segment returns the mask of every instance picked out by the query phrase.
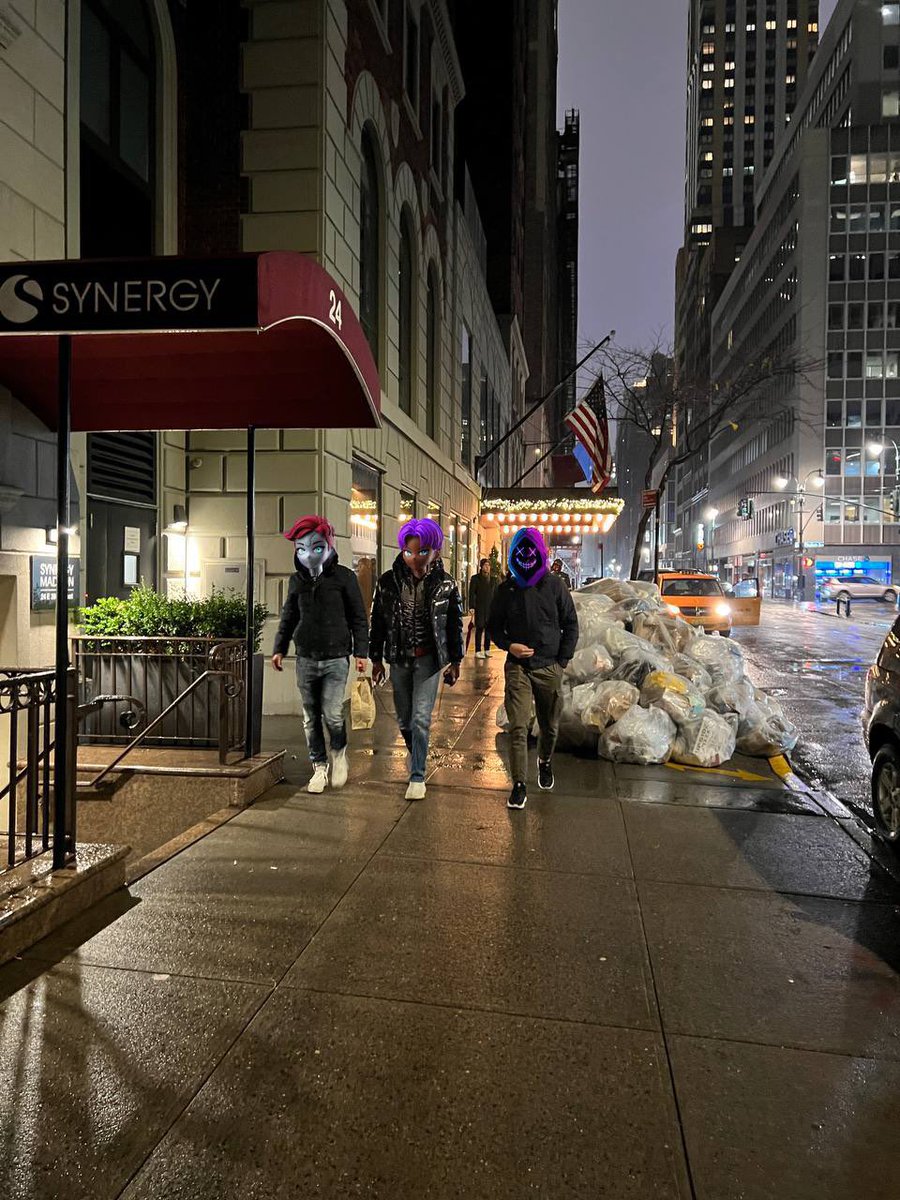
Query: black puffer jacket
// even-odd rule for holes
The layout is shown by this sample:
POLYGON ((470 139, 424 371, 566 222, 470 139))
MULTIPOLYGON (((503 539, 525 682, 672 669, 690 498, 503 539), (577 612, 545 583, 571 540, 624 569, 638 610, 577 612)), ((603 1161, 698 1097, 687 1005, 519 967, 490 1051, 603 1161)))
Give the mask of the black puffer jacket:
POLYGON ((488 626, 492 640, 501 648, 508 651, 512 643, 521 643, 535 650, 533 657, 516 661, 527 669, 537 669, 557 663, 565 667, 574 653, 578 637, 578 618, 571 595, 564 582, 556 574, 548 573, 533 587, 521 587, 510 577, 499 586, 493 602, 488 626))
MULTIPOLYGON (((441 560, 436 558, 424 581, 426 609, 432 632, 440 667, 459 662, 463 659, 461 598, 456 583, 444 570, 441 560)), ((391 569, 380 577, 374 594, 371 618, 370 657, 373 662, 386 661, 390 663, 404 661, 402 630, 404 617, 401 593, 405 576, 410 575, 409 570, 398 555, 391 569)))
POLYGON ((294 640, 298 657, 320 660, 350 656, 365 658, 368 652, 368 632, 366 614, 357 578, 353 571, 341 565, 335 553, 327 561, 318 577, 314 578, 309 571, 295 560, 297 571, 290 579, 288 592, 275 639, 274 654, 286 654, 294 640))

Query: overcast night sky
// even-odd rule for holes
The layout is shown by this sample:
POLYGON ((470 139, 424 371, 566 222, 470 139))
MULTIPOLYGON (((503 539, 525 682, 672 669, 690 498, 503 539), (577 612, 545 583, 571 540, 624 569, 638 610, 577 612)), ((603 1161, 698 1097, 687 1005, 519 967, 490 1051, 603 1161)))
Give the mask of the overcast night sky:
MULTIPOLYGON (((580 339, 596 342, 614 327, 621 346, 647 346, 661 332, 664 343, 671 342, 674 304, 674 265, 683 230, 683 197, 686 45, 688 0, 654 0, 648 5, 626 0, 560 0, 559 124, 566 108, 577 107, 581 114, 581 166, 580 339)), ((838 0, 822 0, 819 15, 823 29, 838 0)))

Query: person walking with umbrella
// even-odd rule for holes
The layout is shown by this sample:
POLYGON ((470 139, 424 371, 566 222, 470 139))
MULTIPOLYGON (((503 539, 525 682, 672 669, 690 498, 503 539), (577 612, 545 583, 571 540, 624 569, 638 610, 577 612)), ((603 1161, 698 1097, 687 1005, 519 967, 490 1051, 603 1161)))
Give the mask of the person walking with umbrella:
POLYGON ((488 624, 491 605, 498 585, 491 575, 490 563, 487 558, 481 558, 478 573, 473 576, 469 584, 468 595, 468 605, 475 629, 475 658, 487 658, 490 654, 491 639, 488 624))

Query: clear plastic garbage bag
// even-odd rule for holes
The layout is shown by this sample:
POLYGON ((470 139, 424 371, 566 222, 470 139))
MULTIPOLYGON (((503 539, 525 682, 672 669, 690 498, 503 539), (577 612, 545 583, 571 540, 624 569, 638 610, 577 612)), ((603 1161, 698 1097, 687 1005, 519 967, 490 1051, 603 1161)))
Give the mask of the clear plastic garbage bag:
POLYGON ((644 681, 641 692, 641 703, 646 707, 655 704, 668 714, 673 721, 680 727, 682 723, 695 720, 703 714, 706 703, 701 693, 688 681, 668 671, 654 671, 648 675, 644 681))
POLYGON ((574 683, 578 683, 603 679, 610 673, 614 665, 612 657, 602 644, 598 643, 577 649, 566 669, 566 675, 574 683))
POLYGON ((640 765, 659 764, 666 762, 670 756, 677 729, 667 714, 655 706, 647 709, 635 705, 602 734, 599 741, 599 749, 602 756, 615 762, 632 763, 640 765))
POLYGON ((699 717, 679 724, 672 751, 672 760, 691 766, 712 768, 722 765, 734 756, 736 741, 736 723, 733 717, 731 721, 714 711, 708 710, 699 717))
POLYGON ((639 703, 640 693, 632 684, 622 681, 607 680, 600 683, 594 688, 592 701, 583 714, 583 718, 586 723, 602 730, 620 718, 630 709, 639 703))

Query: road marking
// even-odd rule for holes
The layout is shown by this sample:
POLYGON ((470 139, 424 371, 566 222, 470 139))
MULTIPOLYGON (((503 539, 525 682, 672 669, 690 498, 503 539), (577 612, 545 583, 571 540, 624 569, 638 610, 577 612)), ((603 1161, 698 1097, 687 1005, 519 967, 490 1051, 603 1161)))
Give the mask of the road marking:
POLYGON ((767 777, 739 769, 731 770, 720 768, 708 768, 694 767, 683 764, 668 762, 664 766, 677 771, 697 773, 707 775, 716 775, 734 778, 749 782, 769 782, 767 777))

